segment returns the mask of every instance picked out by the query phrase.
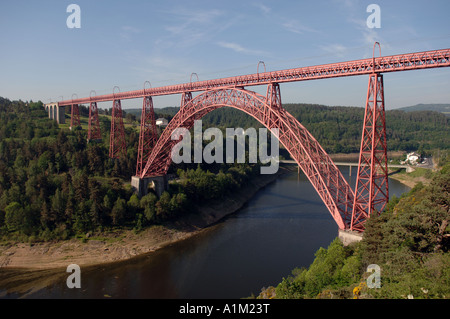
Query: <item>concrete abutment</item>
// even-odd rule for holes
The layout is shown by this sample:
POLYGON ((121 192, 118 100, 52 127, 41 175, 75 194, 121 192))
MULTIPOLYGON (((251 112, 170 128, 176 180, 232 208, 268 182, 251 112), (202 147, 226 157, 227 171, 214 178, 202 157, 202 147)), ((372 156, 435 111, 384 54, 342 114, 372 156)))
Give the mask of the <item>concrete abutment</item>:
POLYGON ((168 179, 166 175, 161 176, 154 176, 141 178, 138 176, 132 176, 131 185, 135 190, 139 197, 145 196, 148 192, 149 187, 153 189, 159 198, 163 193, 163 192, 168 190, 168 179))
POLYGON ((49 118, 54 120, 58 122, 57 123, 61 124, 65 124, 65 106, 59 106, 58 103, 49 103, 44 105, 45 109, 48 111, 49 117, 49 118))
POLYGON ((345 230, 339 229, 338 236, 344 246, 347 246, 355 242, 358 242, 362 240, 363 236, 363 234, 362 233, 348 230, 345 230))

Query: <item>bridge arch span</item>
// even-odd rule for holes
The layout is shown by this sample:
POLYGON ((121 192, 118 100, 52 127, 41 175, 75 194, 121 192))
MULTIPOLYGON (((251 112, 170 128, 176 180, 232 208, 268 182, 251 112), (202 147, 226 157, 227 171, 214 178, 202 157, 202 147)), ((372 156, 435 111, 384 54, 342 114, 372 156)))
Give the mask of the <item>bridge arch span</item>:
POLYGON ((140 177, 156 176, 165 175, 172 161, 171 156, 172 147, 179 142, 170 138, 175 129, 183 127, 189 129, 194 125, 194 121, 200 119, 209 112, 222 107, 231 107, 247 113, 269 129, 279 128, 279 141, 287 150, 308 178, 328 209, 340 229, 348 229, 350 225, 354 198, 353 191, 329 156, 307 129, 282 107, 278 84, 269 84, 266 98, 255 92, 239 88, 232 87, 209 90, 183 103, 179 111, 169 123, 154 147, 142 172, 140 177))

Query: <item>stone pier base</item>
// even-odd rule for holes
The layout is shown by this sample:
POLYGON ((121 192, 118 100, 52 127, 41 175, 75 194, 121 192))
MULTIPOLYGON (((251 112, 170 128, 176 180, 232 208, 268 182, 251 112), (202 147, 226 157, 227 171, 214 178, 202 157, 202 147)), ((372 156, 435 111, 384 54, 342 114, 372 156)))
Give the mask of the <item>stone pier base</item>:
POLYGON ((134 188, 137 193, 139 197, 145 196, 148 192, 149 188, 153 189, 159 198, 163 192, 168 190, 168 180, 166 175, 162 176, 153 176, 149 177, 141 178, 137 176, 132 176, 131 183, 132 187, 134 188))
POLYGON ((415 168, 410 166, 409 165, 406 169, 406 173, 410 173, 415 171, 415 168))
POLYGON ((45 109, 48 111, 49 117, 49 118, 54 120, 58 122, 57 123, 61 124, 65 124, 65 106, 59 106, 57 102, 53 103, 49 103, 44 105, 45 109))
POLYGON ((339 238, 345 247, 352 243, 361 241, 363 237, 362 233, 352 231, 348 230, 343 230, 339 229, 339 238))

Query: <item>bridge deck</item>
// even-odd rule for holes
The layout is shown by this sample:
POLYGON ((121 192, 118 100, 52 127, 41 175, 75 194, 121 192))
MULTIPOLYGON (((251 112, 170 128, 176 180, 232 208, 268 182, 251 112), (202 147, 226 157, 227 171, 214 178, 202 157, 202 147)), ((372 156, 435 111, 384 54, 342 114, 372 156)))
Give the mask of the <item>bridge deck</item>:
POLYGON ((411 70, 431 68, 446 67, 450 67, 450 49, 436 50, 388 56, 314 66, 289 69, 279 71, 267 72, 195 82, 132 91, 115 93, 104 95, 68 100, 58 102, 59 106, 63 106, 75 104, 86 104, 92 102, 101 102, 125 99, 141 98, 145 96, 153 96, 177 94, 181 94, 187 92, 196 92, 225 87, 240 87, 260 85, 275 83, 280 83, 339 77, 352 76, 376 73, 404 71, 411 70))
MULTIPOLYGON (((420 167, 422 166, 417 166, 411 165, 393 164, 388 164, 388 168, 411 168, 420 167)), ((358 163, 356 162, 336 162, 335 160, 334 164, 338 166, 358 166, 358 163)), ((288 164, 298 164, 293 160, 280 160, 279 162, 281 163, 288 164)), ((423 168, 431 168, 429 167, 422 167, 423 168)))

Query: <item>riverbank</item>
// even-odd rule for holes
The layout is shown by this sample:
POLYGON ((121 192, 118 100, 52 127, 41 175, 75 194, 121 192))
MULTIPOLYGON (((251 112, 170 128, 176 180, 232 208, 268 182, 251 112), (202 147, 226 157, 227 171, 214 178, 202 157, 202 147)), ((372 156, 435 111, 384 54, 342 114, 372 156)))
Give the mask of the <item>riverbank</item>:
MULTIPOLYGON (((133 230, 118 230, 97 234, 92 234, 86 239, 73 239, 55 242, 23 243, 14 242, 0 244, 0 270, 8 268, 36 269, 48 269, 66 267, 72 263, 82 266, 88 266, 120 261, 129 259, 137 256, 155 251, 167 245, 193 236, 227 216, 237 211, 262 188, 290 170, 297 170, 296 166, 280 167, 278 174, 268 175, 261 175, 254 179, 243 189, 224 199, 211 202, 207 205, 199 206, 197 214, 190 214, 176 220, 160 225, 151 226, 137 233, 133 230)), ((422 176, 412 176, 406 173, 395 173, 389 176, 412 188, 420 181, 426 184, 428 180, 422 176)))
POLYGON ((389 169, 389 178, 394 179, 407 186, 413 189, 418 183, 422 183, 424 185, 428 185, 431 181, 432 174, 432 170, 428 169, 420 168, 416 168, 416 170, 410 173, 406 173, 404 169, 399 170, 389 169))
POLYGON ((282 174, 288 172, 289 168, 281 167, 277 174, 269 175, 261 175, 255 178, 238 192, 221 200, 214 201, 198 207, 198 213, 184 216, 174 221, 159 225, 155 225, 136 233, 132 230, 120 230, 99 234, 95 234, 84 240, 72 239, 65 241, 38 243, 7 243, 0 246, 0 291, 4 289, 16 292, 24 292, 45 287, 49 280, 57 280, 58 276, 63 276, 67 277, 66 268, 69 264, 77 264, 83 269, 95 267, 109 263, 129 260, 129 259, 153 252, 175 242, 189 238, 207 229, 225 217, 237 211, 252 197, 261 189, 278 178, 282 174))
MULTIPOLYGON (((335 162, 351 162, 358 163, 360 154, 358 153, 336 153, 332 154, 329 154, 330 158, 335 162)), ((401 151, 388 151, 387 154, 388 159, 403 159, 405 156, 405 152, 401 151)))

